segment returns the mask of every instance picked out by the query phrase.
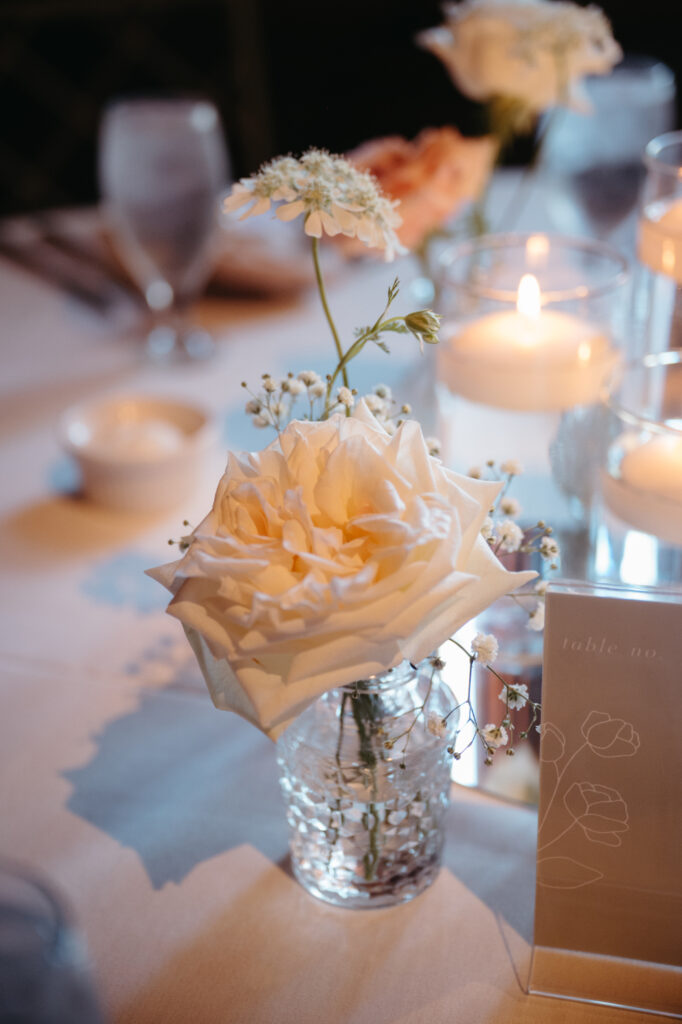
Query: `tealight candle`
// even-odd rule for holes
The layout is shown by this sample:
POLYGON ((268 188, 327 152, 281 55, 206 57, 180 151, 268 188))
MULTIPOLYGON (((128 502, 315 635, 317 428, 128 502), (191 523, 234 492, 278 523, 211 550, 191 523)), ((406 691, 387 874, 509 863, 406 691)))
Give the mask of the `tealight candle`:
POLYGON ((633 431, 622 434, 612 447, 623 452, 617 476, 604 472, 602 484, 605 503, 619 518, 636 529, 677 545, 682 545, 682 433, 654 436, 642 443, 640 432, 633 431))
POLYGON ((470 400, 505 409, 532 411, 556 411, 594 402, 597 398, 602 381, 616 363, 617 355, 608 338, 596 325, 570 314, 542 308, 542 297, 537 280, 532 274, 524 274, 519 283, 516 310, 489 313, 453 331, 440 354, 441 373, 453 391, 470 400))

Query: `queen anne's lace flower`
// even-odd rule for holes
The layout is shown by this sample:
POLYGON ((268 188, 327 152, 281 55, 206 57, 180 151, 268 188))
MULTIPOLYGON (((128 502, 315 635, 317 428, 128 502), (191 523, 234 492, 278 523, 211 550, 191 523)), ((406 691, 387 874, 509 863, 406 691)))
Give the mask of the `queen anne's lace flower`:
POLYGON ((383 250, 387 260, 392 260, 396 254, 405 251, 399 242, 395 230, 402 221, 396 210, 397 203, 384 196, 375 178, 356 169, 345 159, 317 149, 310 149, 299 158, 289 157, 279 158, 265 165, 255 174, 236 183, 222 207, 227 212, 242 210, 242 219, 269 211, 273 203, 281 202, 276 214, 279 219, 290 222, 303 214, 305 234, 319 239, 323 233, 332 236, 341 234, 358 239, 366 245, 383 250))

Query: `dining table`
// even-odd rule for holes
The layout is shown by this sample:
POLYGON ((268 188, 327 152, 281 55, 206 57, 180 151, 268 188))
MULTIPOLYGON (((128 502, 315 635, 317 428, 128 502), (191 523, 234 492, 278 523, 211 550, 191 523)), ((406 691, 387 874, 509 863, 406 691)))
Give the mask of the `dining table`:
MULTIPOLYGON (((332 352, 322 306, 313 287, 271 295, 207 294, 194 313, 218 341, 212 359, 159 362, 146 357, 139 338, 139 305, 97 307, 6 254, 0 256, 1 353, 0 390, 0 564, 3 577, 0 641, 0 855, 45 877, 69 909, 84 939, 104 1020, 123 1024, 611 1024, 662 1019, 652 1014, 528 994, 528 973, 532 953, 537 819, 535 808, 453 783, 443 866, 434 884, 412 901, 386 909, 348 910, 320 902, 292 877, 274 743, 245 720, 214 708, 179 623, 164 613, 168 595, 144 571, 169 560, 169 543, 206 515, 229 449, 259 449, 271 438, 245 415, 243 382, 329 365, 332 352), (201 480, 183 504, 154 513, 120 512, 93 503, 82 494, 75 465, 62 446, 61 417, 72 404, 109 394, 162 395, 198 403, 211 413, 218 440, 201 480)), ((330 264, 329 300, 344 336, 377 313, 395 274, 404 282, 398 311, 407 311, 417 267, 408 257, 392 265, 373 260, 330 264)), ((426 404, 433 354, 401 335, 391 342, 391 356, 374 347, 358 360, 355 382, 361 392, 380 380, 426 404)), ((541 210, 531 227, 546 228, 541 210)))

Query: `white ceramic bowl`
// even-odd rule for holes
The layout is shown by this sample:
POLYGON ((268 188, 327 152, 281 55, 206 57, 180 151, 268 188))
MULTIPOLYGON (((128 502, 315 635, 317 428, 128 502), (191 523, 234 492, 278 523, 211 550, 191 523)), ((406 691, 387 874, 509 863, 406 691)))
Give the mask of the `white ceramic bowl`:
POLYGON ((115 509, 136 512, 162 511, 177 504, 189 496, 201 479, 210 452, 216 442, 216 428, 208 412, 200 406, 166 397, 125 395, 102 398, 71 407, 63 414, 60 425, 60 436, 63 446, 77 461, 81 470, 83 492, 92 501, 115 509))

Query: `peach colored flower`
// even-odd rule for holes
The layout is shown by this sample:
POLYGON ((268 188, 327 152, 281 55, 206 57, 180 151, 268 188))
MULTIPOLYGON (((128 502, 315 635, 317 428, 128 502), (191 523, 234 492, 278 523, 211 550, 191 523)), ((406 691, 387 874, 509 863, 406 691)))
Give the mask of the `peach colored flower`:
POLYGON ((424 129, 413 142, 398 136, 380 138, 363 144, 348 155, 351 162, 361 170, 369 172, 377 179, 384 193, 394 200, 400 200, 399 212, 403 222, 396 230, 401 243, 409 248, 417 247, 426 234, 438 228, 466 202, 474 201, 483 190, 496 155, 496 144, 493 137, 465 138, 452 127, 424 129))

